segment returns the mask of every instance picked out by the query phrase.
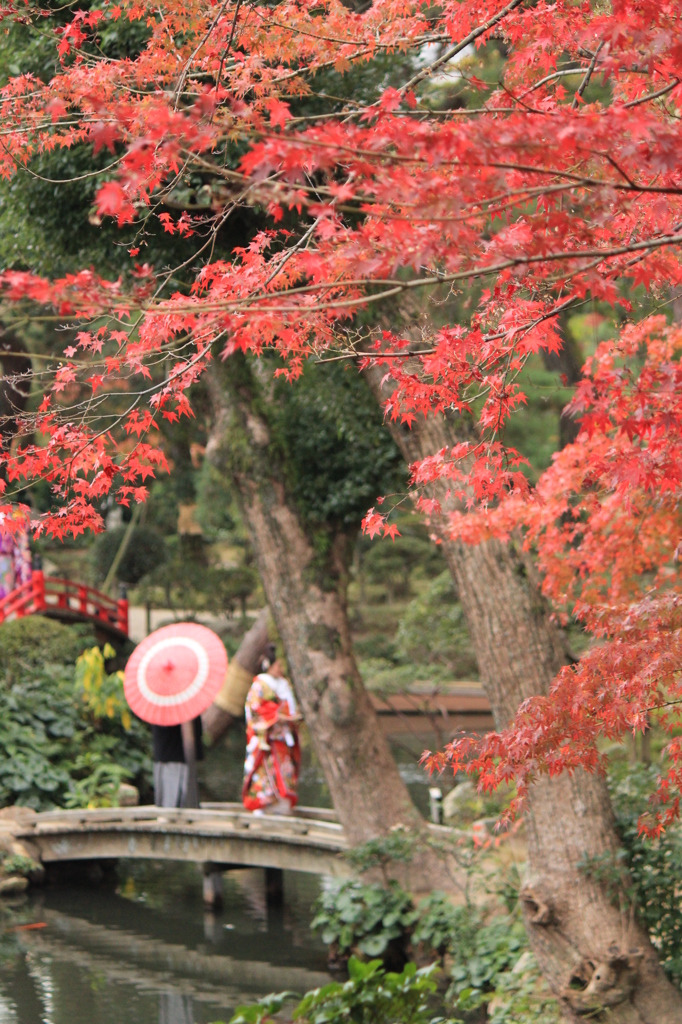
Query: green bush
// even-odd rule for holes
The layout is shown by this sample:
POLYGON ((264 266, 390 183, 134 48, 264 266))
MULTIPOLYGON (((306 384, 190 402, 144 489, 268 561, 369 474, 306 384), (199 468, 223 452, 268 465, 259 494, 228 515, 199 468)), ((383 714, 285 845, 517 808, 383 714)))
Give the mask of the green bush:
POLYGON ((386 588, 386 595, 389 602, 409 597, 411 592, 412 575, 416 570, 427 571, 435 565, 442 566, 442 558, 425 531, 413 526, 406 526, 400 523, 401 535, 393 541, 386 538, 374 542, 363 557, 363 567, 369 582, 381 585, 386 588))
POLYGON ((77 756, 68 767, 71 778, 71 787, 64 799, 64 806, 68 808, 83 808, 115 805, 118 791, 121 783, 129 780, 132 774, 130 769, 106 759, 107 751, 103 752, 93 750, 77 756))
POLYGON ((393 881, 387 887, 351 880, 322 893, 314 905, 316 915, 310 927, 321 932, 322 941, 331 947, 333 956, 345 957, 353 951, 359 951, 370 957, 385 956, 406 960, 406 949, 410 934, 418 916, 410 896, 393 881))
POLYGON ((478 667, 461 606, 457 599, 449 569, 434 579, 424 593, 410 603, 399 625, 395 642, 398 655, 417 665, 439 665, 444 667, 457 679, 478 679, 478 667))
POLYGON ((367 509, 377 499, 375 495, 403 489, 405 477, 405 467, 395 444, 384 425, 381 410, 363 378, 339 365, 309 362, 304 365, 301 376, 292 384, 280 378, 275 387, 275 400, 269 411, 272 438, 279 451, 291 493, 306 523, 313 528, 330 526, 343 529, 358 527, 367 509))
MULTIPOLYGON (((408 963, 401 973, 386 973, 378 959, 364 963, 352 956, 348 963, 349 980, 344 983, 335 982, 308 993, 296 1006, 291 1017, 295 1024, 436 1024, 457 1024, 459 1018, 434 1016, 434 1010, 446 1009, 437 995, 436 977, 439 969, 435 963, 418 971, 414 963, 408 963)), ((511 970, 500 973, 496 978, 498 986, 494 993, 489 993, 486 1020, 491 1024, 560 1024, 561 1018, 558 1005, 540 976, 534 957, 525 951, 511 970)), ((255 1004, 238 1007, 229 1024, 265 1024, 282 1011, 285 1002, 298 998, 294 993, 284 992, 266 997, 255 1004)))
POLYGON ((442 957, 449 950, 462 926, 462 918, 468 918, 470 914, 469 907, 455 907, 443 892, 434 891, 418 905, 418 921, 412 935, 412 942, 432 951, 442 957))
MULTIPOLYGON (((144 792, 149 790, 151 774, 150 739, 147 727, 129 715, 123 696, 121 673, 107 674, 104 667, 104 655, 96 648, 80 656, 77 664, 31 663, 31 651, 17 646, 12 671, 0 675, 0 806, 18 804, 42 810, 63 806, 106 806, 115 802, 118 786, 123 778, 129 779, 144 792)), ((72 650, 82 644, 81 633, 74 631, 72 650)), ((59 642, 67 651, 68 641, 59 634, 59 642)), ((11 623, 0 627, 0 636, 6 630, 11 623)), ((41 633, 43 637, 50 635, 49 629, 41 633)))
POLYGON ((363 659, 383 659, 389 662, 396 662, 400 660, 397 654, 395 642, 392 638, 383 633, 377 633, 370 636, 354 641, 354 649, 357 656, 363 659))
POLYGON ((392 948, 399 942, 410 952, 410 944, 422 960, 430 955, 444 959, 449 968, 450 982, 445 999, 448 1007, 469 1015, 486 1006, 486 1019, 493 1024, 559 1024, 560 1017, 558 1005, 542 978, 534 958, 527 948, 526 933, 518 913, 518 902, 513 912, 486 919, 482 911, 470 904, 454 906, 444 893, 433 892, 415 909, 408 895, 394 883, 386 889, 353 881, 323 894, 318 901, 318 914, 312 924, 334 951, 363 953, 382 957, 385 965, 392 948))
POLYGON ((421 838, 418 832, 409 829, 402 825, 396 825, 388 833, 367 841, 349 850, 346 856, 350 863, 361 873, 378 868, 383 872, 385 886, 389 885, 388 867, 396 863, 410 863, 421 843, 421 838))
POLYGON ((450 970, 452 980, 447 996, 453 1000, 457 1009, 465 1012, 489 1002, 494 995, 500 976, 513 968, 527 947, 527 939, 524 926, 517 917, 504 915, 494 918, 485 925, 472 908, 460 908, 467 913, 458 914, 451 938, 450 951, 454 961, 450 970))
POLYGON ((232 612, 239 606, 244 619, 248 599, 258 586, 258 576, 248 565, 229 568, 218 566, 210 566, 203 562, 184 557, 179 545, 169 544, 170 556, 167 560, 143 578, 137 591, 138 601, 156 603, 162 594, 164 602, 169 608, 191 609, 219 614, 227 611, 232 612))
POLYGON ((541 974, 534 956, 528 949, 519 958, 511 969, 501 972, 495 980, 496 985, 494 994, 487 1004, 487 1016, 488 1024, 560 1024, 562 1018, 558 1003, 541 974))
POLYGON ((0 675, 23 676, 34 667, 49 664, 73 664, 86 647, 96 642, 92 628, 89 624, 67 626, 42 616, 28 616, 5 623, 0 626, 0 675))
POLYGON ((29 877, 39 869, 39 865, 30 857, 19 854, 2 856, 0 861, 4 875, 20 875, 24 877, 29 877))
MULTIPOLYGON (((119 565, 116 576, 119 581, 125 584, 134 585, 164 562, 166 558, 166 551, 164 538, 158 530, 145 526, 138 526, 133 529, 130 540, 119 565)), ((127 527, 123 526, 99 535, 94 543, 92 553, 95 575, 100 582, 105 579, 113 563, 126 531, 127 527)))
POLYGON ((609 779, 617 826, 623 843, 622 857, 608 862, 584 864, 585 870, 598 875, 606 885, 613 884, 615 898, 626 876, 627 894, 640 920, 647 928, 657 950, 660 962, 675 984, 682 985, 682 907, 680 903, 680 880, 682 876, 682 826, 670 826, 658 839, 650 839, 638 833, 639 816, 650 809, 649 798, 655 789, 659 768, 641 765, 616 768, 609 779))
POLYGON ((258 579, 256 573, 248 566, 239 566, 234 568, 214 567, 208 570, 208 585, 209 593, 207 600, 211 610, 218 614, 229 610, 232 614, 238 604, 241 610, 242 618, 246 618, 246 609, 247 601, 258 585, 258 579))
MULTIPOLYGON (((408 964, 401 973, 386 973, 379 959, 364 963, 352 956, 348 964, 349 979, 346 983, 335 982, 307 993, 293 1012, 293 1021, 300 1024, 392 1024, 396 1021, 406 1024, 449 1023, 443 1018, 434 1018, 432 1011, 436 986, 435 976, 438 969, 435 965, 419 970, 414 963, 408 964)), ((286 1000, 295 998, 292 992, 269 996, 257 1003, 237 1008, 229 1024, 262 1024, 280 1012, 286 1000)))

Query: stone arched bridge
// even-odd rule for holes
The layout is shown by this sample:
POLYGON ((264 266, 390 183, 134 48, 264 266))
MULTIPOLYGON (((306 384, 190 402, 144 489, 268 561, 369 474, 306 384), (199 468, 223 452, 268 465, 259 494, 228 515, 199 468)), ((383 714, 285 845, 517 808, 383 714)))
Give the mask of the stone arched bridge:
POLYGON ((210 863, 224 867, 255 866, 309 872, 339 877, 351 875, 351 868, 343 854, 347 845, 342 826, 334 819, 334 812, 316 808, 299 808, 296 816, 255 815, 245 812, 241 804, 204 804, 201 809, 166 809, 153 806, 86 810, 60 810, 38 813, 26 808, 12 807, 0 812, 0 846, 8 852, 24 852, 46 865, 62 861, 115 859, 122 858, 161 859, 210 863))

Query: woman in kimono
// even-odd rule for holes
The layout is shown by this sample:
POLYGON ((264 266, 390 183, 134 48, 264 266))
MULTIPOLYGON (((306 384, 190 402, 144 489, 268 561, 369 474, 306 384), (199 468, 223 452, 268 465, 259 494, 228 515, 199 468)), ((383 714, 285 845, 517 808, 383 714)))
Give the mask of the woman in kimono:
POLYGON ((30 580, 32 575, 28 531, 24 530, 8 531, 0 534, 0 599, 9 595, 12 591, 30 580))
POLYGON ((246 809, 258 814, 269 813, 290 814, 297 801, 297 789, 300 761, 300 747, 298 733, 299 715, 291 683, 282 676, 282 668, 276 657, 274 644, 270 644, 261 666, 261 673, 254 678, 246 699, 247 748, 244 769, 242 801, 246 809))

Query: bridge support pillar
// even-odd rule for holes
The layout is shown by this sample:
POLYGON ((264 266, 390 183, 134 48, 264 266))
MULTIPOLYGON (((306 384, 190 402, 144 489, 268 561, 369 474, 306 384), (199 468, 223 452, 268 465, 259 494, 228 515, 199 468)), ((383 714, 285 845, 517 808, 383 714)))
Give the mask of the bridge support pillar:
POLYGON ((223 882, 222 873, 218 866, 210 862, 202 864, 203 876, 203 901, 205 906, 211 908, 217 908, 222 905, 223 897, 223 882))
POLYGON ((265 882, 266 902, 268 907, 278 907, 283 905, 284 899, 284 878, 282 869, 274 867, 265 867, 265 882))

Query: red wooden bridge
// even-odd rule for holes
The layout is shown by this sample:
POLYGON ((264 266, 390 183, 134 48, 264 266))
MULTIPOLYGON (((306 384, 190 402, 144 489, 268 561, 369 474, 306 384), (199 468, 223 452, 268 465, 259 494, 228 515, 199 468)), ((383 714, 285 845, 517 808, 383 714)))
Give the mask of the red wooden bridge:
POLYGON ((0 624, 11 619, 37 614, 68 622, 80 621, 93 623, 96 627, 115 639, 124 639, 128 637, 128 602, 126 598, 114 599, 91 587, 67 580, 44 575, 41 569, 34 569, 31 579, 17 588, 0 601, 0 624))

